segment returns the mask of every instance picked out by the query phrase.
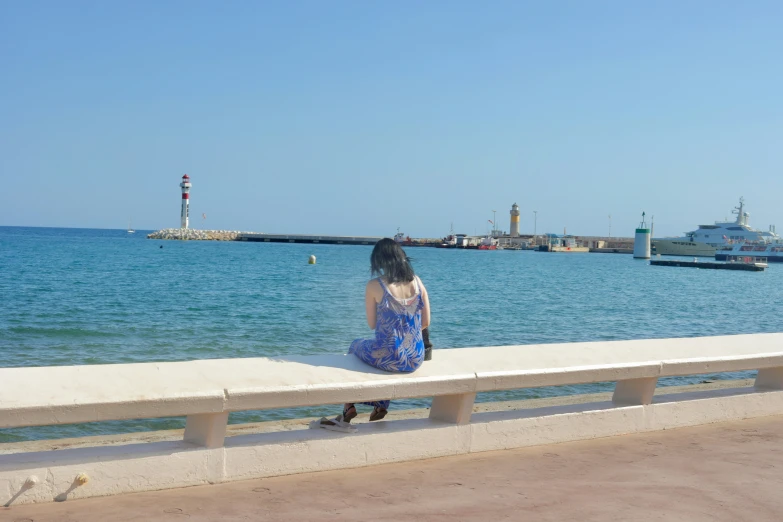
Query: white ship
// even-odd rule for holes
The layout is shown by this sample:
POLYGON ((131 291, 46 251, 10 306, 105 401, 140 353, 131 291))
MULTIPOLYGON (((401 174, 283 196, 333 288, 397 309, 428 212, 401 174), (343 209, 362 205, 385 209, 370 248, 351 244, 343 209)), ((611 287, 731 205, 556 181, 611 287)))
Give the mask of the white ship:
POLYGON ((672 255, 698 257, 714 257, 717 251, 730 250, 734 244, 749 242, 762 242, 769 243, 781 240, 773 225, 768 232, 751 228, 748 223, 750 215, 744 210, 744 198, 740 198, 740 204, 731 213, 738 215, 734 222, 716 222, 712 225, 699 225, 698 229, 687 233, 684 237, 655 239, 652 240, 652 253, 662 255, 672 255))

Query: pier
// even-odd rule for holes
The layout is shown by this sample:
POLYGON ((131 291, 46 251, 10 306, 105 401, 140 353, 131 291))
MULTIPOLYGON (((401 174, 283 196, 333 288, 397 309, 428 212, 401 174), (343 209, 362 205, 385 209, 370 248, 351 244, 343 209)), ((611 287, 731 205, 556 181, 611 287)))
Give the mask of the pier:
POLYGON ((293 234, 277 234, 255 233, 240 233, 235 237, 235 241, 258 242, 285 243, 327 244, 350 245, 373 245, 383 237, 347 236, 307 235, 293 234))
POLYGON ((225 230, 205 230, 189 228, 171 228, 159 230, 147 235, 148 239, 170 240, 191 241, 235 241, 242 232, 225 230))
MULTIPOLYGON (((383 237, 379 236, 346 236, 303 234, 278 234, 221 230, 205 230, 186 228, 159 230, 148 235, 147 239, 198 241, 231 241, 273 243, 351 245, 373 245, 383 237)), ((575 252, 610 253, 630 254, 633 250, 628 246, 632 240, 628 238, 612 238, 611 243, 604 238, 584 236, 575 236, 575 252)), ((485 236, 463 236, 465 240, 463 245, 449 244, 442 238, 406 238, 400 241, 402 247, 422 247, 472 249, 478 249, 485 236)), ((542 250, 533 235, 521 235, 514 238, 499 236, 492 238, 500 243, 497 249, 526 250, 542 250)), ((544 241, 543 235, 539 240, 544 241)))
POLYGON ((758 263, 727 263, 708 261, 663 260, 651 260, 649 265, 657 266, 680 267, 726 270, 751 271, 757 272, 765 270, 768 267, 764 264, 758 263))

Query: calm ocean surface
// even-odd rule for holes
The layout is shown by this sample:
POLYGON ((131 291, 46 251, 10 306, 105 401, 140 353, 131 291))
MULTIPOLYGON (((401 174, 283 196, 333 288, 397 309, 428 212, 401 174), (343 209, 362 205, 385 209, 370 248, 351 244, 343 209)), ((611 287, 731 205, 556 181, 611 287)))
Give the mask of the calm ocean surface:
MULTIPOLYGON (((300 245, 227 242, 183 242, 147 240, 145 230, 132 235, 120 230, 64 229, 0 227, 0 367, 116 363, 328 353, 344 353, 354 338, 371 336, 364 319, 363 290, 369 275, 370 246, 300 245), (316 254, 319 264, 309 267, 307 257, 316 254)), ((432 340, 437 348, 715 335, 780 331, 783 312, 783 266, 772 265, 762 273, 652 267, 625 254, 551 254, 523 251, 472 251, 410 248, 414 267, 429 289, 433 313, 432 340)), ((61 426, 0 430, 0 442, 184 427, 184 419, 155 419, 61 426)), ((484 394, 479 400, 501 400, 609 390, 609 383, 484 394)), ((338 408, 323 407, 231 414, 231 423, 327 414, 338 408)), ((686 384, 709 378, 748 377, 750 373, 663 379, 661 385, 686 384)), ((428 401, 414 400, 392 403, 397 408, 427 405, 428 401)))

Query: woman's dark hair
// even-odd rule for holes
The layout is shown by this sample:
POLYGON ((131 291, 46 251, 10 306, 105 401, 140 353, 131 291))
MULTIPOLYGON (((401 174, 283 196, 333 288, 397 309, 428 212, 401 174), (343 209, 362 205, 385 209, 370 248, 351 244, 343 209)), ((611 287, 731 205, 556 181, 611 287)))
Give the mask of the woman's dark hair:
POLYGON ((385 238, 376 243, 371 255, 371 273, 375 276, 382 276, 390 283, 398 283, 402 282, 407 283, 413 281, 415 274, 407 256, 401 247, 393 240, 393 239, 385 238))

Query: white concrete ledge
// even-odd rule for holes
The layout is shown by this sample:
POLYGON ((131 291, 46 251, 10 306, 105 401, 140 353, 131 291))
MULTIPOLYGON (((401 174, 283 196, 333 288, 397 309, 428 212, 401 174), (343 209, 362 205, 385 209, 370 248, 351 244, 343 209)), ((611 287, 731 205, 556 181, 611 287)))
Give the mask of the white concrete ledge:
POLYGON ((27 368, 0 368, 0 428, 170 416, 328 404, 344 402, 436 396, 519 388, 574 384, 687 374, 776 368, 783 367, 783 334, 755 334, 714 337, 580 343, 438 350, 436 357, 413 374, 389 374, 365 365, 353 356, 329 355, 269 358, 203 360, 183 362, 27 368))
POLYGON ((62 497, 95 496, 308 471, 314 471, 637 432, 783 413, 783 333, 730 336, 437 350, 434 359, 412 374, 391 374, 369 367, 352 356, 314 356, 213 360, 163 363, 0 369, 0 428, 154 417, 187 416, 184 442, 7 455, 0 455, 0 504, 42 501, 62 497), (350 436, 317 430, 225 438, 228 411, 269 409, 413 397, 434 397, 429 420, 387 422, 362 426, 359 434, 350 436), (612 402, 561 410, 472 414, 476 392, 600 382, 617 382, 612 402), (714 395, 652 401, 659 377, 743 370, 760 370, 754 388, 714 395))
POLYGON ((534 388, 538 387, 615 381, 648 377, 657 377, 661 375, 661 362, 639 363, 598 365, 579 367, 533 370, 508 370, 489 372, 481 372, 476 374, 477 382, 476 391, 482 392, 520 388, 534 388))
MULTIPOLYGON (((779 354, 774 354, 740 355, 726 356, 718 358, 712 357, 703 357, 681 360, 666 360, 662 362, 661 375, 668 376, 675 376, 738 371, 753 370, 781 367, 781 358, 779 354)), ((776 350, 783 350, 783 339, 777 343, 776 350)))

